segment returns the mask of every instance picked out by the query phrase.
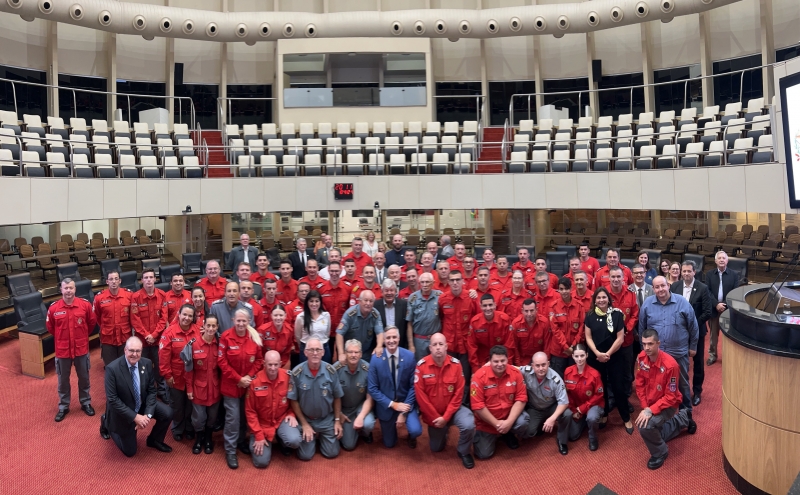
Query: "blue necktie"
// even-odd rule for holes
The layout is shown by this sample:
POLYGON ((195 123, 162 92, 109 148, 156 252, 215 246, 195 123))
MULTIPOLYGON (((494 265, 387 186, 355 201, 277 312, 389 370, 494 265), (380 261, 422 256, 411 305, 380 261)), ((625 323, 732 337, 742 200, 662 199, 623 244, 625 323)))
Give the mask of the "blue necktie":
POLYGON ((397 398, 397 393, 396 372, 396 356, 392 354, 391 359, 391 368, 392 378, 394 390, 394 400, 398 399, 397 398))
POLYGON ((137 368, 134 364, 134 366, 130 366, 130 370, 132 379, 135 398, 135 411, 137 415, 139 411, 141 404, 140 381, 137 372, 137 368))

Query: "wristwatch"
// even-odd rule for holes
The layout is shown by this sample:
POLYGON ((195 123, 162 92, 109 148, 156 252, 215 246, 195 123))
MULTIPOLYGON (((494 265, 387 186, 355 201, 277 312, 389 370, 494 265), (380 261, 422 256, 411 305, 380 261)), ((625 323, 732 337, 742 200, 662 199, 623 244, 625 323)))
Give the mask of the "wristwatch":
POLYGON ((150 419, 152 419, 153 414, 152 416, 152 414, 147 414, 147 418, 150 419))
POLYGON ((339 419, 338 417, 333 420, 335 421, 340 421, 340 417, 339 419))

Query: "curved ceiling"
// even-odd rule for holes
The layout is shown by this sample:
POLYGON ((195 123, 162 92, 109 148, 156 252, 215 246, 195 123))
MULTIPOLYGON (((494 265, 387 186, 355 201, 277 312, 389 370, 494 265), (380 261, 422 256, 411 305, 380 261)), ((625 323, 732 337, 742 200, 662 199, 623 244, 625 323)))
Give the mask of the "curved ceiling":
POLYGON ((225 42, 242 42, 253 44, 257 42, 291 38, 385 37, 486 38, 549 34, 559 37, 569 33, 582 33, 657 20, 668 23, 673 17, 697 13, 733 3, 740 0, 597 0, 564 4, 555 4, 475 10, 465 9, 438 9, 390 11, 386 12, 368 11, 320 14, 303 12, 234 12, 226 13, 103 0, 0 0, 0 11, 16 14, 29 21, 38 18, 121 34, 140 35, 150 40, 156 36, 225 42))

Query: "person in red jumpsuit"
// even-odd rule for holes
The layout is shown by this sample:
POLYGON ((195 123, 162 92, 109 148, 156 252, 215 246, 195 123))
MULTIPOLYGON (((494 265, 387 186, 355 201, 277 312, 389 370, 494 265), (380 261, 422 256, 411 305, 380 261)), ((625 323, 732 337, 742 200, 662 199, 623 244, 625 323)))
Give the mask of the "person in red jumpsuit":
POLYGON ((413 249, 407 249, 404 253, 404 258, 405 264, 401 266, 401 281, 407 281, 407 271, 412 269, 417 271, 418 275, 421 270, 422 270, 422 266, 417 263, 416 254, 413 249))
POLYGON ((363 240, 359 237, 354 237, 351 243, 351 252, 342 258, 342 262, 345 263, 349 260, 355 261, 356 265, 356 276, 360 276, 364 267, 367 266, 374 266, 371 257, 367 254, 363 252, 363 240))
POLYGON ((523 301, 522 308, 522 314, 513 320, 511 325, 515 349, 515 366, 523 366, 530 365, 534 354, 538 352, 548 352, 552 335, 551 326, 547 315, 540 313, 534 299, 528 298, 523 301))
POLYGON ((124 354, 124 347, 126 340, 133 334, 130 319, 131 291, 120 287, 121 279, 118 271, 109 271, 106 280, 108 288, 96 295, 94 301, 94 312, 100 327, 101 357, 105 366, 124 354))
POLYGON ((174 322, 179 309, 185 304, 192 304, 191 294, 188 290, 184 290, 185 284, 184 276, 180 273, 174 273, 171 278, 171 290, 165 292, 166 312, 166 320, 169 325, 174 322))
POLYGON ((218 300, 224 298, 226 285, 228 280, 221 276, 221 271, 219 263, 215 260, 209 260, 206 265, 206 277, 202 278, 194 283, 194 287, 200 287, 204 289, 206 298, 209 305, 218 300))
POLYGON ((509 265, 507 257, 503 256, 497 257, 496 264, 497 270, 490 274, 490 285, 497 293, 501 293, 502 291, 510 288, 512 284, 512 273, 509 269, 509 265))
POLYGON ((322 304, 324 308, 331 316, 331 336, 335 338, 335 330, 338 326, 342 317, 349 306, 350 293, 347 286, 343 282, 341 278, 342 268, 341 264, 337 262, 331 262, 328 266, 328 270, 330 278, 326 292, 321 293, 322 304))
POLYGON ((89 334, 95 327, 97 322, 91 303, 75 296, 75 282, 70 278, 65 278, 60 284, 62 299, 54 303, 48 308, 45 326, 48 332, 54 336, 55 352, 59 400, 58 411, 55 417, 56 422, 61 422, 68 413, 71 400, 70 376, 73 364, 78 378, 79 400, 83 411, 89 416, 93 416, 95 412, 91 404, 89 373, 89 334))
POLYGON ((660 343, 658 332, 653 329, 645 329, 641 335, 641 343, 643 350, 637 358, 638 370, 636 374, 636 392, 643 409, 635 421, 641 436, 651 455, 647 464, 648 468, 654 470, 662 466, 669 453, 666 442, 679 435, 684 428, 691 434, 696 433, 697 426, 686 409, 677 410, 683 398, 678 390, 680 375, 679 366, 673 357, 659 349, 660 343))
MULTIPOLYGON (((467 352, 466 341, 469 335, 470 321, 476 315, 475 306, 464 288, 462 273, 458 269, 448 273, 450 290, 441 294, 438 301, 441 324, 441 332, 446 338, 448 354, 459 359, 465 379, 471 378, 471 368, 467 352)), ((465 389, 463 400, 467 405, 468 395, 465 389)))
POLYGON ((199 454, 202 450, 207 454, 213 453, 213 428, 216 422, 220 406, 220 375, 218 363, 219 348, 217 335, 218 329, 218 321, 216 315, 209 315, 204 321, 198 337, 192 345, 192 355, 193 363, 192 370, 185 372, 186 390, 187 397, 192 403, 191 423, 196 435, 195 443, 192 450, 193 454, 199 454))
POLYGON ((270 319, 260 326, 257 329, 262 338, 264 351, 277 351, 281 359, 281 366, 284 367, 289 363, 294 343, 294 329, 286 323, 286 310, 279 305, 273 308, 270 319))
POLYGON ((546 272, 537 272, 534 278, 536 284, 535 299, 540 310, 549 312, 549 308, 560 298, 558 292, 551 287, 550 282, 550 274, 546 272))
POLYGON ((277 280, 276 285, 276 296, 282 305, 290 304, 296 297, 296 295, 298 284, 296 280, 292 279, 292 263, 287 259, 280 262, 280 279, 277 280))
POLYGON ((451 270, 450 265, 446 260, 442 260, 437 262, 436 270, 437 276, 435 277, 433 289, 438 290, 444 293, 450 290, 449 275, 451 270))
POLYGON ((473 317, 470 322, 470 328, 467 340, 467 350, 473 374, 488 361, 490 356, 490 350, 493 346, 501 345, 506 348, 509 361, 514 362, 515 351, 513 335, 511 331, 511 321, 507 315, 496 310, 495 300, 491 294, 484 294, 481 298, 481 313, 473 317))
POLYGON ((459 431, 457 453, 465 468, 471 469, 475 466, 471 453, 471 449, 475 432, 475 423, 472 411, 463 405, 465 382, 460 362, 457 358, 447 355, 447 338, 439 332, 430 337, 429 354, 419 361, 415 370, 414 385, 416 401, 419 406, 420 418, 428 427, 431 452, 441 452, 446 446, 449 427, 454 425, 459 431))
POLYGON ((595 451, 599 448, 597 434, 600 420, 604 412, 604 393, 603 384, 599 372, 586 364, 588 355, 587 344, 580 343, 575 346, 572 357, 575 364, 567 368, 564 373, 564 380, 569 400, 569 413, 571 420, 569 430, 569 441, 576 441, 588 425, 589 451, 595 451))
POLYGON ((473 375, 470 386, 471 408, 474 412, 476 429, 473 447, 475 456, 480 459, 489 459, 494 453, 497 439, 502 437, 510 449, 518 449, 519 439, 526 436, 531 417, 524 410, 527 403, 527 389, 525 381, 519 369, 511 365, 506 348, 498 344, 489 350, 490 359, 488 364, 482 367, 473 375))
POLYGON ((512 277, 512 283, 510 287, 503 290, 499 296, 498 307, 500 311, 507 314, 512 321, 522 314, 522 305, 525 300, 534 298, 534 293, 524 288, 524 275, 522 271, 516 270, 512 277))
POLYGON ((586 280, 586 287, 593 287, 593 278, 584 272, 582 268, 581 262, 579 257, 574 257, 569 260, 569 271, 564 276, 572 280, 574 286, 575 278, 575 274, 579 272, 584 273, 586 280))
POLYGON ((312 290, 322 293, 328 286, 328 281, 319 276, 319 262, 315 259, 309 259, 306 263, 306 269, 307 275, 298 279, 298 283, 304 282, 308 283, 312 290))
POLYGON ((572 364, 571 357, 575 345, 585 340, 584 322, 586 314, 582 305, 571 297, 571 281, 563 276, 559 281, 559 298, 548 307, 553 337, 549 351, 551 357, 549 366, 562 377, 565 369, 572 364))
POLYGON ((177 321, 168 326, 161 336, 159 346, 159 356, 160 372, 169 388, 169 396, 174 413, 171 430, 174 441, 180 442, 184 436, 189 439, 194 438, 195 433, 191 426, 190 421, 192 409, 187 395, 184 363, 181 358, 181 352, 193 339, 197 340, 199 331, 196 326, 194 306, 189 303, 181 307, 177 317, 177 321))
POLYGON ((581 268, 587 275, 593 279, 596 278, 596 274, 600 269, 599 261, 595 258, 590 256, 590 249, 588 243, 584 242, 578 246, 578 252, 581 263, 581 268))
POLYGON ((260 326, 267 320, 262 306, 253 298, 254 288, 254 283, 250 280, 241 280, 239 283, 239 300, 245 303, 249 303, 251 305, 253 313, 253 317, 256 327, 260 326))
POLYGON ((304 282, 299 284, 298 283, 297 298, 288 304, 284 306, 286 313, 286 323, 292 328, 294 328, 297 316, 303 313, 305 301, 310 291, 310 287, 308 283, 304 282))
POLYGON ((633 283, 633 278, 630 269, 623 265, 620 265, 620 255, 618 249, 609 249, 606 253, 606 265, 598 270, 595 275, 593 288, 595 289, 602 286, 608 289, 610 285, 610 275, 609 270, 614 267, 618 267, 623 270, 624 282, 625 287, 633 283))
POLYGON ((417 269, 413 268, 407 271, 405 280, 407 285, 402 289, 398 292, 398 298, 407 300, 412 294, 421 289, 418 282, 419 278, 419 273, 417 269))
POLYGON ((495 261, 495 255, 493 249, 488 247, 484 249, 482 255, 482 259, 484 263, 481 266, 489 269, 492 274, 497 271, 497 267, 495 261))
POLYGON ((275 280, 268 279, 264 281, 263 288, 263 296, 259 303, 263 310, 265 323, 270 320, 272 311, 275 307, 279 305, 283 306, 276 296, 277 289, 275 280))
POLYGON ((468 289, 473 287, 475 283, 477 277, 476 262, 474 257, 470 256, 465 256, 463 263, 463 269, 464 287, 468 289))
POLYGON ((245 414, 248 426, 251 433, 249 445, 252 455, 253 466, 261 469, 266 468, 270 463, 273 444, 277 435, 284 448, 297 449, 302 442, 301 431, 287 395, 291 385, 290 372, 281 368, 281 357, 277 351, 271 350, 265 354, 264 369, 259 370, 250 384, 245 396, 245 414))
POLYGON ((534 265, 530 260, 530 250, 526 247, 518 247, 517 252, 519 261, 515 263, 512 267, 512 271, 521 271, 526 277, 535 273, 536 269, 534 265))
POLYGON ((224 331, 219 340, 218 364, 222 372, 221 389, 225 411, 224 442, 227 464, 230 469, 238 469, 237 446, 244 454, 251 454, 246 437, 246 424, 244 404, 244 396, 254 378, 263 365, 263 342, 256 329, 250 326, 250 313, 245 309, 239 309, 234 314, 234 326, 224 331))
POLYGON ((166 304, 165 293, 155 287, 155 271, 149 268, 142 271, 142 288, 131 296, 131 324, 135 333, 143 342, 143 357, 151 360, 153 364, 158 388, 158 395, 169 405, 169 396, 165 381, 160 373, 159 358, 159 340, 167 325, 166 314, 166 304))
POLYGON ((195 308, 195 316, 198 327, 202 327, 206 316, 209 312, 209 308, 205 298, 205 293, 203 289, 199 287, 193 287, 191 293, 191 299, 192 303, 195 308))
POLYGON ((361 274, 361 278, 353 288, 351 291, 350 306, 357 305, 361 292, 368 290, 372 291, 376 299, 382 298, 382 292, 380 286, 376 281, 376 275, 374 266, 367 265, 363 268, 361 274))
POLYGON ((481 300, 484 295, 488 294, 492 296, 495 301, 499 300, 500 293, 493 290, 489 283, 491 276, 491 270, 484 266, 483 266, 478 269, 476 278, 469 287, 469 295, 475 306, 475 311, 477 315, 481 310, 481 300))
POLYGON ((535 278, 536 274, 543 273, 548 274, 549 284, 552 289, 557 290, 558 286, 558 282, 559 278, 554 274, 547 271, 547 262, 545 257, 540 255, 535 258, 534 264, 536 271, 533 278, 535 278))
POLYGON ((583 307, 585 312, 590 311, 592 304, 593 291, 589 289, 590 286, 587 280, 588 275, 582 271, 577 271, 573 273, 573 281, 572 298, 578 301, 583 307))
POLYGON ((263 286, 266 280, 277 280, 274 274, 269 271, 269 259, 266 253, 262 253, 258 255, 256 262, 257 270, 251 274, 250 280, 263 286))
POLYGON ((457 270, 461 271, 463 276, 464 267, 463 265, 466 255, 466 246, 462 243, 456 243, 454 246, 454 255, 446 260, 450 266, 451 271, 457 270))

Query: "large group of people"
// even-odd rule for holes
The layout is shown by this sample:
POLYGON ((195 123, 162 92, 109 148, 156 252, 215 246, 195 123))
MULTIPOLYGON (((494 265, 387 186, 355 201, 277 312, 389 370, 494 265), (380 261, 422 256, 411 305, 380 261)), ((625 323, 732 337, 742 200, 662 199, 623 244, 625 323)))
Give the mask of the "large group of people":
POLYGON ((156 420, 146 445, 166 453, 173 449, 163 441, 169 429, 174 441, 193 440, 192 453, 214 453, 213 432, 221 430, 227 465, 236 470, 239 452, 250 456, 255 467, 268 467, 274 443, 286 456, 294 450, 301 460, 310 460, 318 449, 327 459, 372 441, 377 418, 384 447, 393 448, 404 429, 407 445, 413 449, 426 424, 432 452, 443 451, 451 425, 458 430, 457 455, 467 469, 493 455, 499 438, 512 450, 531 437, 554 433, 560 455, 587 430, 589 451, 597 451, 609 414, 616 409, 629 436, 637 429, 651 455, 647 467, 657 470, 668 456, 666 442, 684 430, 697 431, 691 410, 702 402, 703 366, 715 363, 720 314, 725 310, 725 297, 737 284, 737 274, 727 269, 727 256, 722 250, 715 255, 716 268, 700 279, 693 261, 682 262, 678 281, 652 269, 646 252, 640 253, 631 270, 620 263, 620 252, 609 248, 603 268, 583 244, 563 277, 548 272, 545 257, 531 258, 528 248, 518 249, 518 263, 484 249, 480 266, 459 242, 443 255, 434 242, 419 256, 395 234, 389 247, 375 251, 374 238, 355 238, 346 257, 328 238, 314 248, 298 238, 296 251, 280 263, 279 274, 270 273, 268 258, 251 245, 245 233, 227 261, 232 279, 223 278, 220 264, 212 259, 189 291, 182 273, 173 274, 168 292, 155 288, 155 272, 145 268, 137 293, 120 287, 119 273, 111 270, 93 305, 75 296, 75 282, 66 278, 59 284, 63 298, 49 307, 46 327, 55 336, 59 402, 55 421, 61 422, 69 412, 71 367, 77 370, 82 411, 93 416, 89 381, 89 333, 99 324, 107 406, 99 430, 128 456, 136 454, 136 432, 156 420), (702 358, 707 322, 712 333, 708 362, 702 358), (629 397, 635 393, 642 411, 636 417, 629 397), (689 378, 689 359, 694 361, 693 378, 689 378))

